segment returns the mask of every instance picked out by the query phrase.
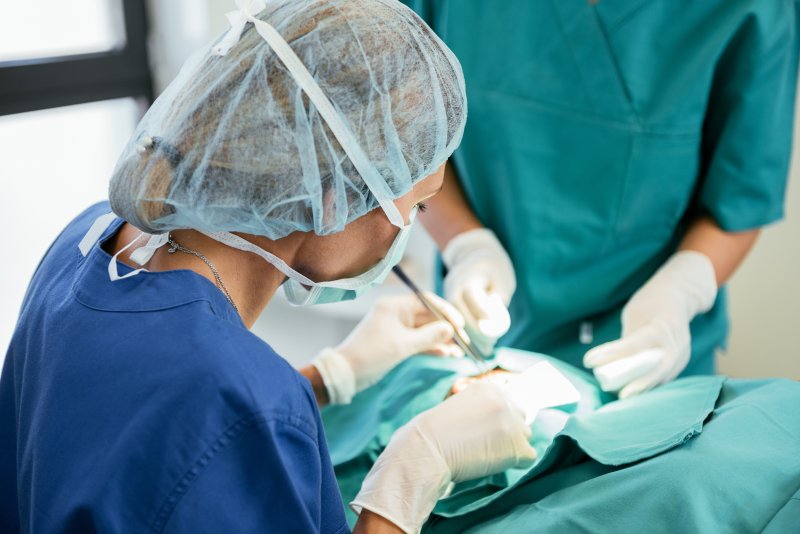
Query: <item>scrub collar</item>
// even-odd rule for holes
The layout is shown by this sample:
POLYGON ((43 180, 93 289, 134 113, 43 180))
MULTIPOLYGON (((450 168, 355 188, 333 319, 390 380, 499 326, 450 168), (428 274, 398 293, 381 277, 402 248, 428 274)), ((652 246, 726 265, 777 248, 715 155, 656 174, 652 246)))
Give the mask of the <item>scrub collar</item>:
POLYGON ((140 271, 137 276, 125 277, 135 270, 119 261, 115 264, 121 278, 113 282, 109 277, 108 268, 111 257, 103 248, 104 244, 119 231, 125 221, 110 213, 104 222, 108 225, 102 232, 95 232, 93 242, 82 241, 78 270, 72 290, 77 300, 87 307, 101 311, 134 313, 159 311, 179 307, 198 302, 206 302, 213 314, 244 327, 240 317, 218 289, 206 278, 190 270, 175 270, 160 272, 140 271))

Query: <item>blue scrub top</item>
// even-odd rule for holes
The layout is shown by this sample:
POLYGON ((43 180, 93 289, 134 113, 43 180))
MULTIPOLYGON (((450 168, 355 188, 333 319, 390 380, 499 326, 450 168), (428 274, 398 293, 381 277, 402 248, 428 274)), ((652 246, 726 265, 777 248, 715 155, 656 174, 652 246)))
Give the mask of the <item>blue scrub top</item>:
MULTIPOLYGON (((89 532, 349 532, 315 400, 308 382, 266 344, 248 331, 220 291, 208 280, 190 271, 147 272, 111 283, 107 270, 110 257, 97 243, 84 258, 77 245, 97 217, 111 210, 105 202, 85 211, 62 232, 43 259, 28 289, 0 380, 0 532, 89 532)), ((103 235, 100 243, 116 233, 124 221, 117 219, 103 235)), ((120 273, 131 271, 120 263, 120 273)))

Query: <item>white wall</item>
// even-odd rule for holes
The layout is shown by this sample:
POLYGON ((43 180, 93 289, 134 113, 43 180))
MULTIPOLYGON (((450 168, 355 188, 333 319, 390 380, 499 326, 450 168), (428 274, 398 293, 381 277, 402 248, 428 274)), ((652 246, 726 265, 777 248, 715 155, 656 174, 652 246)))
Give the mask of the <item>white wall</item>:
POLYGON ((161 92, 174 77, 185 59, 209 40, 212 35, 222 30, 216 26, 212 26, 212 18, 224 17, 221 13, 217 13, 209 8, 210 0, 147 0, 148 15, 151 32, 148 41, 151 58, 151 66, 157 93, 161 92))
POLYGON ((21 303, 30 278, 44 253, 66 224, 91 204, 107 198, 108 181, 117 159, 133 130, 141 112, 139 104, 134 99, 118 99, 0 117, 0 198, 5 200, 0 211, 0 241, 2 248, 0 255, 0 365, 3 359, 14 328, 21 303))
POLYGON ((751 254, 730 282, 730 313, 732 329, 728 354, 718 357, 719 372, 738 377, 762 377, 781 376, 800 380, 800 283, 800 114, 796 114, 793 158, 786 203, 786 219, 765 230, 751 254))

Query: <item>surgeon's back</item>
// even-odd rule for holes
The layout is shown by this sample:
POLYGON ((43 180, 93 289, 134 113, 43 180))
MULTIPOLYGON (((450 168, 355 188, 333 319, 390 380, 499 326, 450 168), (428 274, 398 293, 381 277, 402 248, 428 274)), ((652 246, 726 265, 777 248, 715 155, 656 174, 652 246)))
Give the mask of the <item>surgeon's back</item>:
MULTIPOLYGON (((96 218, 110 210, 102 203, 81 214, 56 240, 38 268, 27 292, 0 381, 0 532, 100 531, 105 532, 150 531, 345 531, 347 527, 313 396, 303 378, 245 327, 219 291, 209 281, 188 271, 146 273, 111 283, 106 270, 110 257, 96 242, 84 258, 77 245, 96 218)), ((101 235, 100 243, 114 234, 123 222, 118 219, 101 235)))

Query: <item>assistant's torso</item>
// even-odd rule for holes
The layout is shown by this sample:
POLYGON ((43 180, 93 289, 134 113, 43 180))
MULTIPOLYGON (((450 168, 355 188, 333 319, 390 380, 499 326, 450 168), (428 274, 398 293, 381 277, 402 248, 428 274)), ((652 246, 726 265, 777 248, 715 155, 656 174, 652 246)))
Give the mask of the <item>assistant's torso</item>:
MULTIPOLYGON (((714 217, 723 229, 735 231, 761 226, 780 218, 789 156, 797 54, 797 4, 790 0, 771 2, 739 1, 688 2, 608 0, 514 0, 506 2, 407 0, 427 20, 463 63, 470 113, 462 143, 452 159, 469 202, 482 222, 496 232, 509 252, 516 269, 519 287, 511 304, 513 327, 501 344, 553 354, 579 366, 587 349, 620 336, 619 309, 675 250, 691 217, 704 213, 714 217)), ((713 371, 713 350, 724 343, 727 330, 724 290, 715 308, 692 323, 693 357, 686 374, 713 371)))

